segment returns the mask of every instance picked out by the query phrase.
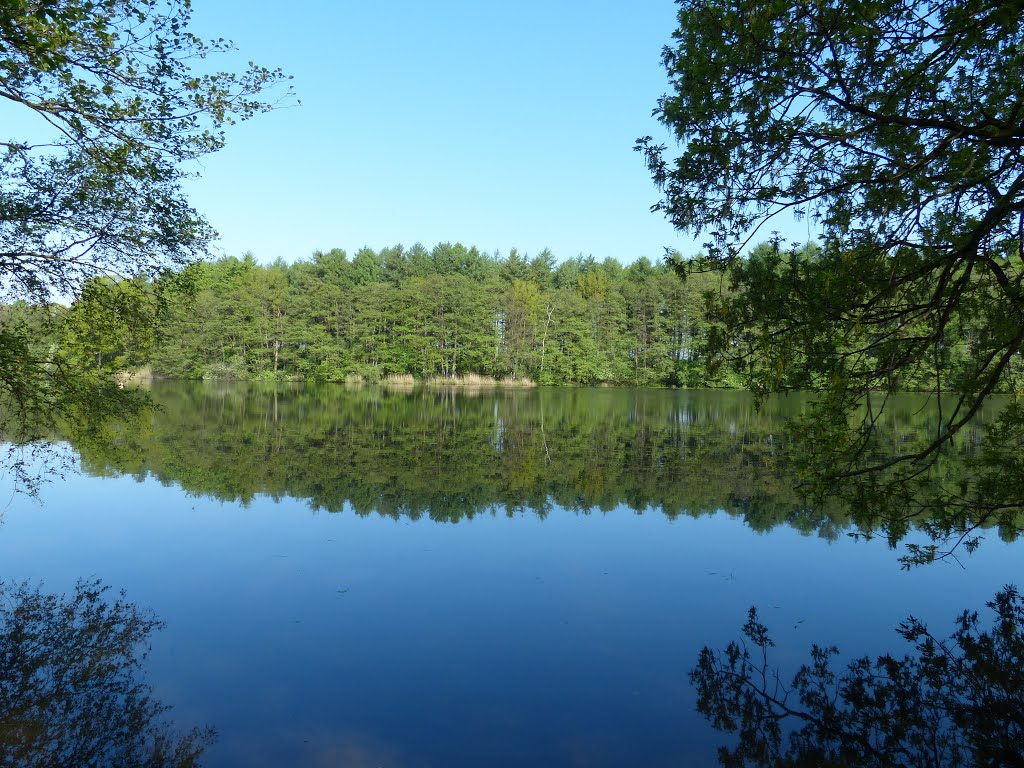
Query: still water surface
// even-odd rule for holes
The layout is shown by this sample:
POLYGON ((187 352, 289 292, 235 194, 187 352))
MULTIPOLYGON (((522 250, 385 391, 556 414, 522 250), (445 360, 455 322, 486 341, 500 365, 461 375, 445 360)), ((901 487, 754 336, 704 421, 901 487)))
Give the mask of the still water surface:
MULTIPOLYGON (((702 646, 722 647, 737 636, 750 605, 757 605, 778 646, 774 659, 792 674, 814 642, 838 644, 845 656, 909 650, 893 629, 911 612, 943 632, 959 610, 981 607, 1003 584, 1020 581, 1020 548, 991 530, 976 554, 905 573, 885 540, 855 540, 841 510, 808 510, 777 463, 786 421, 805 407, 798 397, 769 402, 759 413, 741 393, 555 389, 470 393, 315 388, 275 389, 161 383, 152 392, 162 409, 94 444, 73 446, 85 471, 44 487, 41 504, 12 493, 0 526, 0 578, 43 582, 46 591, 65 592, 81 577, 98 577, 167 622, 153 637, 146 672, 156 697, 173 708, 169 715, 180 728, 211 724, 218 734, 201 761, 205 766, 716 765, 715 748, 726 739, 697 715, 688 675, 702 646)), ((911 442, 928 428, 918 400, 907 397, 891 421, 894 445, 911 442)))

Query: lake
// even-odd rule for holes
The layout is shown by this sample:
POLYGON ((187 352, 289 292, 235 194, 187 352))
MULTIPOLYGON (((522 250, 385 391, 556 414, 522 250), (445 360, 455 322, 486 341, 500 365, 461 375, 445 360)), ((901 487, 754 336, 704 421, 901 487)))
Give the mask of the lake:
MULTIPOLYGON (((944 634, 963 608, 980 609, 1004 583, 1020 582, 1020 546, 989 530, 977 552, 905 572, 884 537, 861 539, 841 508, 809 508, 781 465, 787 422, 807 407, 799 396, 769 400, 759 411, 745 393, 622 389, 403 390, 154 382, 151 394, 160 408, 88 445, 63 445, 82 471, 45 485, 37 501, 6 486, 0 531, 0 578, 42 584, 45 593, 69 593, 78 578, 97 578, 166 623, 150 636, 144 677, 178 729, 212 725, 217 735, 201 757, 204 766, 474 766, 573 765, 711 766, 730 737, 713 729, 697 711, 689 675, 703 646, 721 648, 738 637, 749 607, 757 606, 777 645, 773 658, 789 675, 806 660, 812 643, 838 644, 842 657, 910 650, 894 629, 911 613, 944 634)), ((896 443, 916 439, 929 428, 922 398, 897 399, 887 427, 896 443)))

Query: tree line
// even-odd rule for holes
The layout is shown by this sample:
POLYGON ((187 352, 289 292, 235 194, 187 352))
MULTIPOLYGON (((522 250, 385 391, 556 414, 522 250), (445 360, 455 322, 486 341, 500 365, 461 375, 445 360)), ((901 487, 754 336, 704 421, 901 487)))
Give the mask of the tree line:
POLYGON ((642 258, 625 268, 617 260, 580 257, 557 264, 547 249, 531 258, 513 249, 504 257, 459 244, 442 243, 429 250, 422 246, 360 249, 351 259, 342 249, 314 253, 308 260, 260 265, 251 255, 201 262, 153 280, 92 279, 65 313, 53 341, 78 368, 107 369, 148 367, 158 377, 341 381, 355 379, 374 381, 406 375, 420 380, 477 376, 552 384, 625 383, 644 385, 706 385, 730 383, 709 373, 701 358, 708 325, 702 295, 716 279, 681 282, 667 265, 642 258))
MULTIPOLYGON (((758 342, 747 323, 733 318, 736 294, 720 273, 689 269, 679 254, 655 263, 643 257, 626 266, 612 258, 578 257, 557 263, 548 249, 532 257, 513 249, 504 257, 459 244, 442 243, 429 250, 423 246, 360 249, 352 258, 341 249, 315 252, 310 259, 261 265, 250 255, 200 262, 154 277, 89 279, 71 306, 13 304, 3 308, 2 328, 34 323, 35 353, 96 373, 148 367, 154 376, 189 379, 220 378, 252 380, 379 381, 401 376, 422 380, 455 380, 478 377, 545 384, 625 384, 643 386, 740 387, 753 377, 775 377, 774 360, 757 354, 758 342)), ((940 351, 892 386, 904 389, 928 389, 941 374, 954 381, 956 368, 969 359, 976 335, 967 316, 960 318, 958 337, 944 337, 940 351)), ((778 250, 766 243, 752 251, 748 268, 781 269, 778 250)), ((810 246, 786 254, 790 261, 814 262, 818 251, 810 246)), ((786 373, 811 367, 814 349, 793 351, 807 360, 803 366, 787 360, 786 373)), ((1004 388, 1012 388, 1018 366, 1007 371, 1004 388)), ((814 388, 815 383, 805 376, 795 385, 814 388)))

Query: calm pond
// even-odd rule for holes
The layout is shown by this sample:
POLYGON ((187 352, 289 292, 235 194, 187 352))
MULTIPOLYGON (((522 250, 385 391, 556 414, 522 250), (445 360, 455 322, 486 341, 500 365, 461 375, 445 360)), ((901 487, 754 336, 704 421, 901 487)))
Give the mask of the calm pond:
MULTIPOLYGON (((82 472, 44 486, 38 501, 7 489, 0 527, 1 579, 42 585, 45 593, 70 593, 78 578, 96 578, 166 623, 150 636, 144 677, 177 730, 211 725, 217 732, 200 761, 206 766, 712 766, 729 736, 714 730, 697 711, 689 677, 702 647, 721 648, 738 637, 749 606, 757 606, 777 645, 773 659, 791 676, 815 642, 839 645, 842 657, 910 650, 894 629, 911 613, 945 634, 963 608, 980 609, 1002 585, 1020 581, 1020 547, 990 529, 977 552, 905 572, 884 538, 858 539, 841 509, 810 509, 775 462, 786 438, 785 423, 806 405, 798 396, 771 400, 760 411, 741 393, 599 389, 488 391, 346 389, 340 386, 275 388, 157 382, 151 392, 161 409, 93 444, 69 446, 82 472)), ((929 427, 920 398, 900 398, 888 426, 895 446, 929 427)))

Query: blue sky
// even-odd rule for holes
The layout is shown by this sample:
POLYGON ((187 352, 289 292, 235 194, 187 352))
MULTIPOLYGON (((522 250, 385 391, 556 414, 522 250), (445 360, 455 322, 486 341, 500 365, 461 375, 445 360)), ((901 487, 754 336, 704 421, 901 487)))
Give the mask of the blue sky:
POLYGON ((559 260, 583 253, 630 262, 642 255, 658 259, 666 246, 693 253, 697 247, 649 209, 658 196, 632 142, 644 134, 668 136, 649 114, 666 85, 659 54, 675 26, 675 5, 669 0, 637 2, 430 2, 235 2, 194 0, 194 31, 203 36, 234 39, 242 59, 287 70, 301 105, 264 115, 230 130, 227 148, 203 161, 202 177, 188 189, 192 200, 222 234, 218 249, 231 255, 251 250, 260 261, 306 259, 314 249, 373 247, 458 240, 491 252, 516 247, 531 254, 549 246, 559 260))
MULTIPOLYGON (((522 0, 516 4, 443 0, 433 1, 274 0, 193 0, 193 31, 204 38, 232 38, 239 50, 208 62, 217 69, 244 69, 248 60, 288 72, 298 101, 229 129, 227 148, 204 159, 186 192, 222 235, 212 255, 253 253, 260 262, 309 258, 313 251, 340 247, 353 254, 361 247, 459 242, 506 255, 512 247, 531 255, 549 247, 559 261, 581 254, 629 263, 642 256, 659 260, 668 247, 692 256, 702 239, 680 234, 649 208, 660 199, 634 143, 642 135, 671 145, 670 135, 650 114, 669 84, 659 59, 677 24, 674 0, 522 0)), ((34 117, 9 108, 2 117, 12 128, 35 127, 34 117)), ((775 223, 787 240, 809 240, 807 225, 775 223)))

